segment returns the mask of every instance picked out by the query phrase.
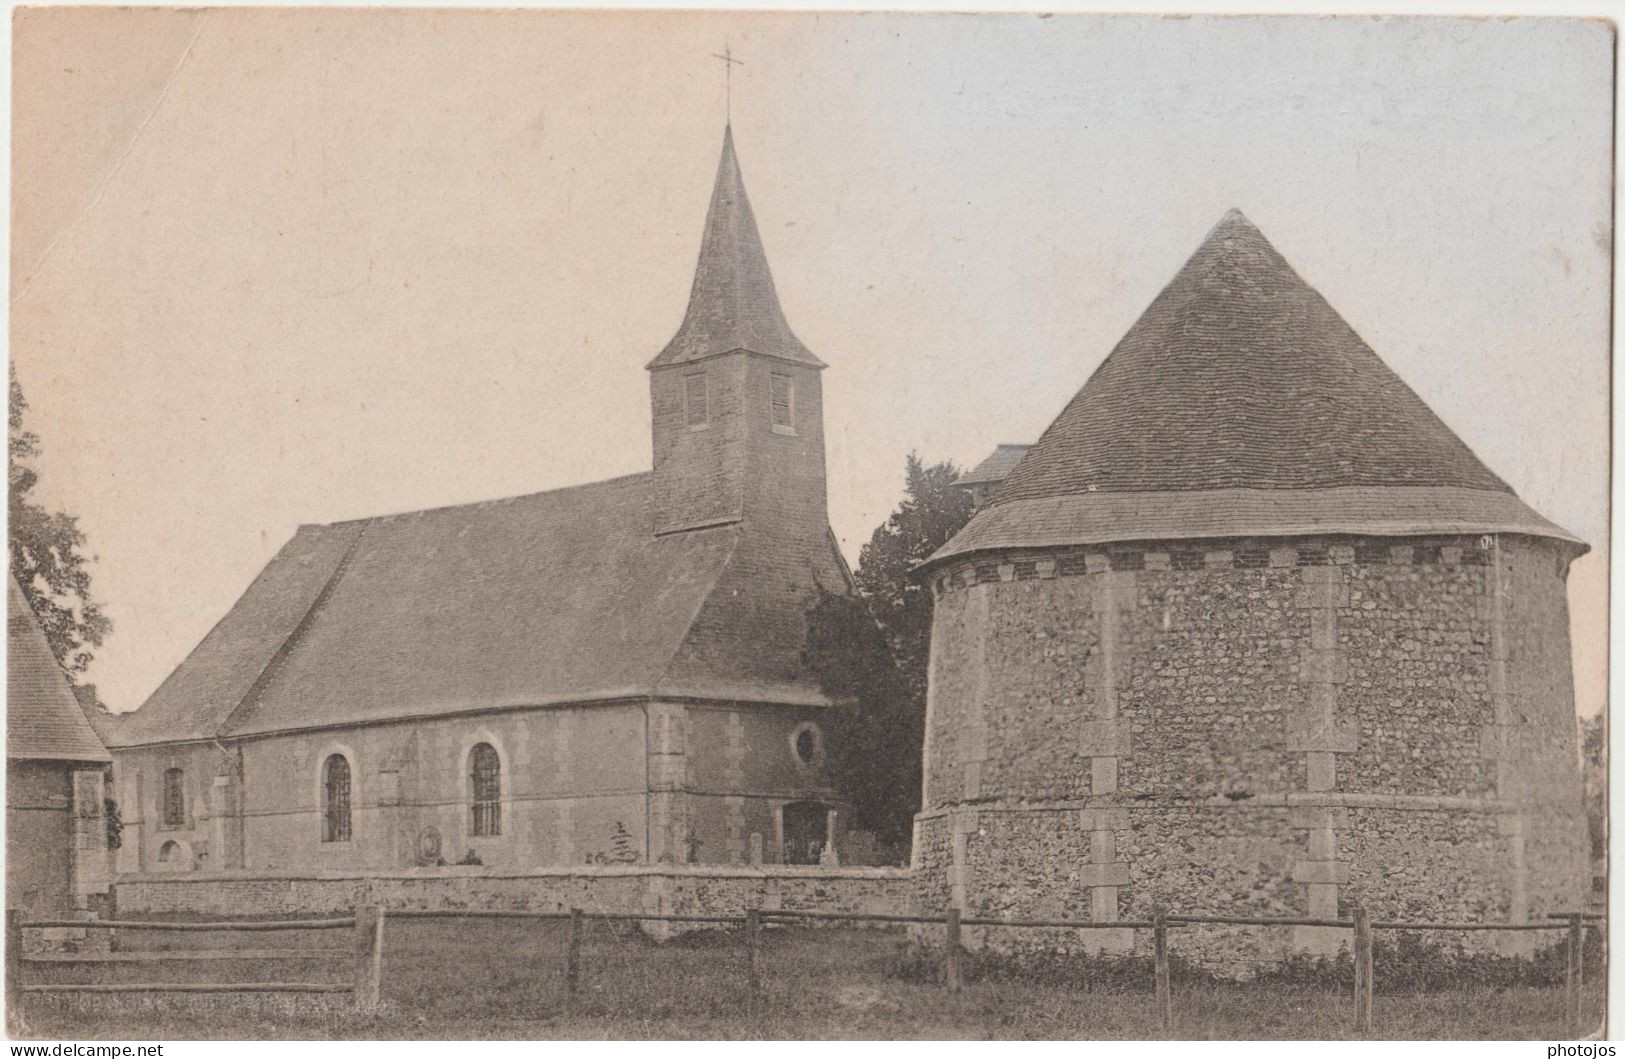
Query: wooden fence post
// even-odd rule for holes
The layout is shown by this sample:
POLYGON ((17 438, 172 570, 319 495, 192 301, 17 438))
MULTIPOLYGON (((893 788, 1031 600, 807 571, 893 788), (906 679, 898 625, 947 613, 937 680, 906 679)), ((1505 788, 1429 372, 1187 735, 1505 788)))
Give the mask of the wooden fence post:
POLYGON ((1582 1001, 1584 928, 1580 912, 1568 915, 1567 950, 1567 970, 1565 988, 1565 1033, 1572 1038, 1580 1035, 1582 1001))
POLYGON ((570 913, 565 974, 566 997, 569 1002, 574 1002, 578 993, 581 937, 583 922, 582 911, 578 908, 571 908, 570 913))
POLYGON ((7 908, 5 915, 4 959, 5 963, 5 1001, 7 1026, 15 1029, 21 1022, 20 1000, 21 996, 22 948, 21 912, 16 908, 7 908))
POLYGON ((352 998, 355 1007, 361 1011, 369 1011, 377 1007, 379 996, 379 983, 377 975, 381 953, 378 951, 380 910, 377 906, 358 906, 355 910, 355 947, 354 978, 352 998))
POLYGON ((760 922, 760 911, 751 908, 746 914, 745 929, 748 960, 747 964, 748 992, 751 1004, 755 1005, 761 995, 761 984, 759 972, 758 957, 760 922))
POLYGON ((376 920, 373 935, 371 976, 369 986, 371 1002, 375 1005, 380 1001, 383 964, 383 953, 386 916, 385 908, 380 905, 375 908, 376 920))
POLYGON ((1170 975, 1168 957, 1166 916, 1160 908, 1154 911, 1153 923, 1155 995, 1158 1024, 1164 1031, 1172 1028, 1170 975))
POLYGON ((1373 938, 1368 914, 1364 908, 1356 906, 1353 910, 1354 999, 1355 1003, 1354 1029, 1357 1034, 1368 1034, 1372 1032, 1372 1009, 1374 966, 1372 950, 1373 938))
POLYGON ((960 955, 961 947, 960 938, 961 932, 960 923, 961 913, 957 907, 952 907, 947 910, 945 922, 945 984, 950 992, 957 993, 960 988, 960 955))

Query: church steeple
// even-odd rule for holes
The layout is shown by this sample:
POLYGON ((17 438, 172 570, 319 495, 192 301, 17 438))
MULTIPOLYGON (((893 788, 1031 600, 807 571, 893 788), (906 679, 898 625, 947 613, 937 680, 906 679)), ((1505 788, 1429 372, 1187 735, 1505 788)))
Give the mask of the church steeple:
POLYGON ((744 523, 757 543, 786 553, 827 548, 827 520, 820 374, 825 365, 793 335, 780 306, 755 220, 743 186, 731 131, 727 128, 687 310, 678 333, 649 365, 653 451, 653 526, 657 535, 744 523))
POLYGON ((820 368, 824 366, 791 331, 780 305, 755 220, 744 187, 730 126, 725 127, 724 141, 686 314, 677 334, 648 366, 652 369, 689 362, 737 350, 742 350, 820 368))

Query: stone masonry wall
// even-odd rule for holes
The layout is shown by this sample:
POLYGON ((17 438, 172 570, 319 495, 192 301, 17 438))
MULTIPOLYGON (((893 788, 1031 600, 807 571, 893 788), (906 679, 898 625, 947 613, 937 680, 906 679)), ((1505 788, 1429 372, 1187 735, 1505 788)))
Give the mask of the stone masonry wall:
MULTIPOLYGON (((925 808, 916 825, 916 890, 923 908, 955 903, 971 915, 1143 919, 1156 906, 1192 913, 1343 918, 1355 901, 1379 917, 1516 921, 1576 905, 1584 897, 1584 819, 1580 806, 1564 580, 1570 548, 1537 538, 1447 538, 1205 541, 974 557, 931 573, 936 604, 927 728, 925 808)), ((1227 931, 1181 931, 1181 952, 1222 965, 1269 960, 1296 949, 1328 952, 1342 937, 1312 928, 1227 931)), ((1144 943, 1127 932, 1097 933, 1085 945, 1122 949, 1144 943)), ((1024 944, 1079 944, 1036 936, 1024 944)))
POLYGON ((912 886, 908 870, 879 868, 838 869, 778 867, 594 866, 521 872, 484 868, 442 868, 370 875, 336 872, 274 877, 253 872, 187 876, 151 875, 121 877, 114 888, 118 915, 173 914, 236 917, 342 914, 362 905, 379 905, 387 909, 492 909, 636 911, 667 914, 740 914, 751 908, 813 910, 905 914, 913 908, 912 886))

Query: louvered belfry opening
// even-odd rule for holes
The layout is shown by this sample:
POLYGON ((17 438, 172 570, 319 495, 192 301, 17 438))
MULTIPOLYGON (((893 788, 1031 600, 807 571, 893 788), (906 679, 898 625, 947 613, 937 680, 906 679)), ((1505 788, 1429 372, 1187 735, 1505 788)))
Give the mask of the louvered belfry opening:
POLYGON ((324 809, 322 842, 348 842, 351 837, 351 771, 347 760, 342 754, 333 754, 328 757, 324 765, 323 776, 324 809))
POLYGON ((686 397, 685 406, 685 424, 691 428, 705 425, 709 420, 708 383, 704 372, 685 376, 686 397))
POLYGON ((789 375, 778 373, 771 373, 771 398, 772 426, 787 429, 793 425, 792 412, 792 381, 789 375))
POLYGON ((493 747, 486 742, 475 745, 470 755, 471 821, 471 833, 477 837, 501 835, 501 804, 500 759, 493 747))

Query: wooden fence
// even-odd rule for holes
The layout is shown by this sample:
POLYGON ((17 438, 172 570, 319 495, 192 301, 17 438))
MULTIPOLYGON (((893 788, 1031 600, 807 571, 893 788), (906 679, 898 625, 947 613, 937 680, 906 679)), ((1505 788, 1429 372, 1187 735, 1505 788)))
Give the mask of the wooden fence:
POLYGON ((14 1012, 23 993, 353 993, 357 1006, 377 1005, 382 955, 382 911, 363 907, 350 917, 313 919, 196 922, 60 919, 24 920, 16 909, 6 910, 5 959, 7 1009, 14 1012), (82 966, 200 961, 286 960, 354 962, 350 981, 190 982, 90 982, 79 983, 29 982, 25 967, 58 963, 82 966), (210 932, 353 931, 352 946, 310 949, 292 948, 152 950, 93 952, 24 952, 23 930, 52 928, 96 930, 210 932))
POLYGON ((1373 937, 1376 931, 1499 932, 1566 931, 1566 970, 1563 1021, 1571 1037, 1586 1031, 1582 1018, 1583 950, 1586 929, 1602 929, 1602 914, 1569 912, 1526 923, 1485 923, 1372 921, 1363 909, 1354 908, 1350 919, 1209 916, 1156 913, 1148 920, 1086 921, 967 917, 957 908, 948 908, 941 916, 755 909, 741 915, 657 914, 638 912, 491 910, 392 910, 363 906, 351 918, 209 922, 22 920, 16 910, 7 911, 5 950, 8 1007, 14 1010, 19 994, 57 992, 226 992, 351 993, 358 1010, 375 1008, 380 996, 386 919, 503 919, 554 920, 568 923, 564 973, 566 1004, 575 1004, 580 988, 583 931, 587 921, 701 923, 743 928, 748 999, 753 1007, 761 1001, 760 939, 763 923, 824 922, 871 922, 943 927, 943 983, 951 993, 961 990, 962 928, 1101 930, 1143 929, 1152 931, 1153 985, 1159 1027, 1168 1030, 1173 1023, 1168 941, 1170 930, 1207 926, 1316 927, 1350 930, 1354 967, 1354 1032, 1371 1034, 1375 978, 1373 937), (23 966, 41 963, 95 964, 157 960, 312 959, 351 960, 353 973, 349 982, 181 983, 30 983, 24 980, 23 966), (353 944, 345 949, 163 950, 91 954, 24 954, 22 930, 51 927, 161 931, 234 931, 353 930, 353 944))

